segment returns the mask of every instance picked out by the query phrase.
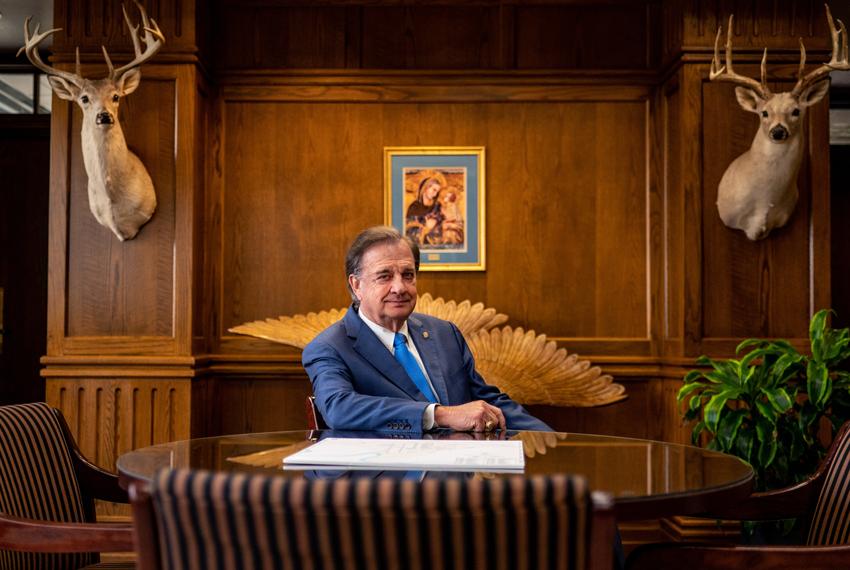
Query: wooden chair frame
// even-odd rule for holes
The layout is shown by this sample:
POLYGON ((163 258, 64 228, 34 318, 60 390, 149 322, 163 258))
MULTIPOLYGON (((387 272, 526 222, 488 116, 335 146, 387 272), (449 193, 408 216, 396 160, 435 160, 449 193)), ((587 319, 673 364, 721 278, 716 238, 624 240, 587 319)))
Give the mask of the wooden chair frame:
POLYGON ((327 429, 329 427, 317 409, 315 402, 315 396, 309 395, 305 401, 305 410, 307 422, 307 430, 313 430, 327 429))
POLYGON ((133 550, 132 524, 122 523, 96 523, 95 499, 124 503, 128 502, 128 495, 118 484, 118 476, 95 466, 83 456, 72 435, 64 417, 59 410, 52 409, 61 426, 64 438, 68 446, 83 498, 83 505, 86 523, 74 523, 52 522, 27 519, 0 514, 0 548, 19 551, 51 553, 98 552, 124 552, 133 550))
MULTIPOLYGON (((805 569, 835 568, 846 564, 850 557, 850 545, 830 546, 775 546, 707 545, 683 543, 647 544, 638 548, 629 556, 627 567, 632 570, 667 568, 698 568, 703 569, 738 568, 805 569)), ((707 517, 732 520, 773 520, 797 517, 811 518, 826 479, 826 475, 838 452, 839 442, 850 436, 850 421, 840 428, 824 460, 815 473, 800 483, 785 488, 754 494, 744 501, 716 509, 701 515, 707 517)))

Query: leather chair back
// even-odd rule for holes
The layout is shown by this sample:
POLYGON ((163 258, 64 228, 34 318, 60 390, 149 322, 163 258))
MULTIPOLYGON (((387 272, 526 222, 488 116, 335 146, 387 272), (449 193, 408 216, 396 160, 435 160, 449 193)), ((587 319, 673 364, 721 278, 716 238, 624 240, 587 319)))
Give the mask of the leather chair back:
POLYGON ((381 569, 385 568, 462 569, 521 568, 536 569, 611 568, 614 520, 609 506, 596 507, 584 479, 577 476, 518 477, 487 479, 451 478, 419 482, 394 478, 313 480, 270 475, 176 470, 159 472, 151 486, 149 498, 133 497, 134 517, 144 528, 138 528, 139 545, 158 542, 158 562, 149 568, 177 569, 222 568, 330 568, 381 569), (607 526, 598 532, 592 525, 597 513, 604 513, 607 526), (136 516, 145 500, 152 506, 153 515, 136 516), (591 554, 591 540, 600 542, 599 553, 591 554))
MULTIPOLYGON (((74 468, 69 447, 54 411, 45 403, 0 406, 0 513, 16 517, 57 522, 86 522, 84 505, 80 487, 74 468)), ((65 554, 24 552, 0 550, 0 568, 11 570, 20 568, 75 569, 97 562, 99 557, 96 553, 77 553, 65 554)))

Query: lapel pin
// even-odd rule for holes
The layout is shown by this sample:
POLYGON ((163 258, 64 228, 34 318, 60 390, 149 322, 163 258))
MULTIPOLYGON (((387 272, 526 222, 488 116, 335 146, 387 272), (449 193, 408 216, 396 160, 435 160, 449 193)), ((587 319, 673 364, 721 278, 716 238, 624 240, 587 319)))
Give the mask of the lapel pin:
POLYGON ((423 337, 427 339, 429 338, 429 332, 427 331, 423 331, 423 337))

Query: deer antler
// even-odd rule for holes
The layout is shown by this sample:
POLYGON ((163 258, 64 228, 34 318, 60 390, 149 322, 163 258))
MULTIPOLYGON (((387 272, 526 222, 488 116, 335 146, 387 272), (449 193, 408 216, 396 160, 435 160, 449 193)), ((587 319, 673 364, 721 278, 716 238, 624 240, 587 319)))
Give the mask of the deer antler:
POLYGON ((727 32, 727 40, 725 46, 725 66, 720 66, 719 59, 719 42, 722 30, 722 26, 718 27, 715 41, 714 54, 711 64, 710 73, 710 80, 726 81, 738 84, 749 88, 756 92, 763 99, 768 99, 771 95, 766 80, 766 63, 767 49, 765 49, 763 55, 761 63, 761 84, 754 79, 740 75, 734 72, 732 64, 732 33, 733 15, 730 15, 727 32))
POLYGON ((34 66, 49 75, 58 76, 71 82, 76 85, 79 85, 82 79, 80 68, 79 49, 76 50, 76 61, 75 74, 57 69, 44 63, 40 56, 38 49, 38 45, 45 39, 54 33, 61 30, 61 28, 51 29, 39 34, 40 24, 37 23, 31 36, 29 26, 32 16, 26 18, 24 25, 24 29, 25 45, 20 48, 15 56, 20 56, 21 52, 25 52, 27 57, 34 66))
POLYGON ((825 4, 826 13, 832 41, 832 53, 830 61, 804 76, 803 73, 805 65, 806 53, 802 38, 800 40, 801 59, 798 74, 798 81, 791 92, 792 96, 798 96, 804 89, 826 77, 832 70, 850 70, 850 61, 848 61, 848 39, 846 27, 841 20, 837 19, 838 25, 837 29, 828 4, 825 4))
POLYGON ((125 21, 130 32, 134 47, 135 57, 132 61, 125 65, 115 69, 104 46, 101 47, 109 70, 109 78, 114 80, 118 78, 125 72, 140 65, 155 55, 166 40, 159 27, 153 18, 149 19, 144 8, 139 2, 134 0, 140 12, 141 18, 141 25, 144 32, 140 43, 139 32, 139 25, 132 25, 124 5, 122 3, 122 9, 125 21), (145 43, 145 51, 141 50, 141 42, 145 43))

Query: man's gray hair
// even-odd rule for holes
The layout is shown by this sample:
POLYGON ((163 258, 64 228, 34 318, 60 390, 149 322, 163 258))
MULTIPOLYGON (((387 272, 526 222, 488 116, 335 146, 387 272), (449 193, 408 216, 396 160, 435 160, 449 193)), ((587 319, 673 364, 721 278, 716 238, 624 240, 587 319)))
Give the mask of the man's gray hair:
POLYGON ((348 280, 349 275, 354 275, 359 278, 362 270, 362 259, 366 252, 372 247, 378 244, 394 244, 402 241, 409 246, 413 255, 416 271, 419 271, 420 259, 420 252, 417 243, 407 235, 402 235, 396 228, 389 226, 375 226, 366 229, 356 236, 348 249, 345 261, 346 283, 353 302, 357 305, 358 301, 348 280))

